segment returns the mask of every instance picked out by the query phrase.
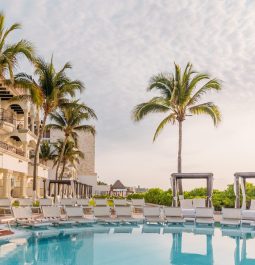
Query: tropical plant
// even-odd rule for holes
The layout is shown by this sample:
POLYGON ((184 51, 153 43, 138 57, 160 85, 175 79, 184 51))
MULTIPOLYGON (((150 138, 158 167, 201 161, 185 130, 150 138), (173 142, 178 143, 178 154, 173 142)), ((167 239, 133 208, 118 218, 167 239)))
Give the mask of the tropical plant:
POLYGON ((39 155, 40 161, 44 164, 48 163, 46 162, 53 159, 54 153, 54 149, 53 151, 52 146, 48 140, 45 140, 44 142, 43 140, 40 146, 40 151, 39 155))
POLYGON ((33 61, 34 55, 34 49, 32 44, 28 41, 23 39, 15 43, 10 44, 6 42, 8 38, 15 30, 21 29, 21 24, 17 23, 12 24, 9 28, 5 28, 5 16, 3 12, 0 12, 0 79, 9 79, 13 82, 14 74, 14 70, 18 65, 18 60, 20 56, 24 56, 26 58, 30 61, 33 61))
MULTIPOLYGON (((203 95, 212 90, 220 91, 221 87, 220 82, 216 79, 211 79, 209 75, 207 74, 195 72, 192 67, 192 64, 188 63, 185 68, 184 72, 182 72, 180 66, 174 63, 175 69, 175 74, 165 73, 167 74, 161 73, 152 77, 149 83, 147 91, 157 90, 161 95, 154 97, 147 102, 139 104, 133 109, 133 121, 140 121, 146 116, 151 113, 167 113, 167 116, 161 121, 156 130, 153 139, 154 142, 158 135, 167 124, 178 124, 179 131, 178 152, 178 172, 182 172, 182 129, 183 123, 187 116, 205 114, 211 117, 216 127, 221 119, 221 114, 217 106, 212 102, 199 103, 203 95)), ((180 180, 178 184, 179 188, 179 191, 182 195, 182 185, 180 180)))
POLYGON ((50 114, 50 117, 53 122, 47 125, 47 128, 60 131, 64 133, 64 137, 63 146, 59 155, 60 156, 58 162, 56 169, 56 179, 58 179, 58 173, 61 162, 64 154, 65 146, 68 141, 73 140, 77 145, 78 132, 84 131, 85 132, 89 132, 95 135, 95 128, 90 125, 84 125, 83 122, 92 118, 97 119, 95 112, 84 104, 79 102, 80 101, 76 100, 69 103, 65 104, 55 112, 50 114))
POLYGON ((55 149, 54 162, 53 166, 59 165, 62 164, 62 169, 59 178, 62 179, 67 165, 76 169, 77 164, 79 164, 80 160, 80 158, 84 158, 84 153, 79 150, 74 141, 70 140, 64 141, 59 139, 54 145, 55 149))
POLYGON ((34 63, 35 69, 34 74, 36 78, 35 80, 32 76, 25 73, 20 73, 15 76, 15 84, 29 92, 29 94, 16 97, 14 98, 17 99, 31 100, 42 113, 43 116, 41 125, 39 129, 37 142, 35 150, 34 164, 33 177, 33 187, 34 195, 36 198, 37 171, 37 164, 39 152, 40 143, 45 129, 47 119, 50 113, 54 112, 59 106, 68 102, 67 96, 74 97, 76 91, 84 88, 83 83, 78 80, 71 80, 66 74, 66 70, 71 68, 70 62, 65 64, 60 71, 56 71, 54 66, 52 57, 50 62, 46 62, 43 58, 37 58, 34 63))

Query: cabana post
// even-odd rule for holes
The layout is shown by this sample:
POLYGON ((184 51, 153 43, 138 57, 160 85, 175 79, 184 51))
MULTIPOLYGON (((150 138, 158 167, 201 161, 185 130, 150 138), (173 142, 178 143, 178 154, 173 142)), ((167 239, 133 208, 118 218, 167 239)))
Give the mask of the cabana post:
POLYGON ((254 178, 255 180, 255 172, 236 172, 234 175, 235 178, 234 183, 234 191, 236 196, 235 207, 238 208, 246 209, 246 180, 249 179, 254 178), (242 206, 241 207, 240 197, 241 199, 240 192, 240 188, 241 186, 242 194, 242 198, 243 198, 242 202, 242 206), (241 183, 240 181, 241 178, 241 183))
MULTIPOLYGON (((210 207, 212 206, 212 202, 213 184, 213 174, 211 173, 173 173, 171 176, 171 182, 173 194, 173 206, 176 207, 178 206, 178 187, 177 182, 178 184, 178 180, 189 179, 206 179, 207 191, 206 207, 210 207)), ((183 195, 181 194, 179 194, 179 195, 183 195)))

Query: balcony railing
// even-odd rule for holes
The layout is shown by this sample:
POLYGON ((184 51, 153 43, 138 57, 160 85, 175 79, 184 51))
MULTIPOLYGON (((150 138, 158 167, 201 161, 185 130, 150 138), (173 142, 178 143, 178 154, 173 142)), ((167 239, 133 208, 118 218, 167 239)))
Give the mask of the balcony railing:
MULTIPOLYGON (((24 124, 25 124, 24 120, 21 120, 15 119, 13 113, 11 111, 0 108, 0 123, 2 122, 6 122, 11 124, 14 125, 15 125, 16 129, 21 130, 19 129, 24 129, 24 124)), ((38 130, 36 125, 34 125, 34 132, 37 136, 38 133, 38 130)), ((28 128, 31 132, 32 130, 32 125, 30 122, 28 125, 28 128)))
POLYGON ((10 151, 17 154, 21 156, 24 156, 25 158, 25 152, 22 150, 8 144, 1 141, 0 142, 0 148, 10 151))
POLYGON ((0 108, 0 122, 2 121, 7 122, 13 124, 14 124, 14 117, 12 112, 8 110, 3 110, 5 109, 0 108))

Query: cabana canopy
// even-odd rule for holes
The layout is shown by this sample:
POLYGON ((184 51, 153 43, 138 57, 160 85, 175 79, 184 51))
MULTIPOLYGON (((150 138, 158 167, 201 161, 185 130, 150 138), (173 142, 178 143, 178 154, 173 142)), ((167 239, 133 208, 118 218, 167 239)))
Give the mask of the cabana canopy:
MULTIPOLYGON (((207 198, 206 203, 207 207, 211 207, 212 203, 211 200, 212 202, 213 183, 213 173, 173 173, 171 176, 171 182, 173 194, 174 201, 173 199, 173 205, 176 206, 178 205, 178 196, 177 198, 178 192, 178 186, 177 184, 178 180, 187 179, 206 179, 207 183, 207 198)), ((183 195, 181 194, 179 193, 179 195, 183 195)))
POLYGON ((240 183, 241 185, 242 194, 243 196, 242 205, 242 209, 246 209, 246 179, 249 179, 254 178, 255 180, 255 172, 237 172, 234 174, 235 178, 234 187, 234 191, 236 196, 236 200, 235 204, 236 208, 240 208, 240 183), (239 181, 239 179, 241 179, 241 183, 239 181))

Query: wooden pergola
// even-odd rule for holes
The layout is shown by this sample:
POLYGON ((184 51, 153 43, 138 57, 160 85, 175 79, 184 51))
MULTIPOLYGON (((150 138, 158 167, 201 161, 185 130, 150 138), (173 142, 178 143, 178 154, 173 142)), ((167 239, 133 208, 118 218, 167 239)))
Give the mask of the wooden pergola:
POLYGON ((209 207, 213 206, 212 205, 212 201, 213 183, 213 173, 173 173, 171 176, 171 181, 173 196, 173 206, 178 206, 178 194, 181 195, 178 190, 178 184, 177 186, 178 180, 189 179, 204 179, 206 180, 207 192, 206 206, 209 207))
POLYGON ((242 201, 242 209, 246 209, 246 180, 254 178, 255 180, 255 172, 236 172, 234 175, 235 179, 234 184, 234 190, 236 197, 235 206, 236 208, 240 208, 241 207, 240 198, 240 185, 241 187, 243 200, 242 201), (241 178, 241 183, 240 181, 241 178))
MULTIPOLYGON (((87 198, 91 198, 92 196, 92 186, 79 182, 75 180, 50 180, 49 182, 48 191, 48 195, 51 196, 52 185, 54 188, 55 191, 56 189, 56 195, 60 195, 63 198, 65 194, 68 197, 87 198)), ((46 186, 45 184, 44 189, 44 194, 46 194, 46 189, 45 191, 46 186)))

